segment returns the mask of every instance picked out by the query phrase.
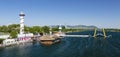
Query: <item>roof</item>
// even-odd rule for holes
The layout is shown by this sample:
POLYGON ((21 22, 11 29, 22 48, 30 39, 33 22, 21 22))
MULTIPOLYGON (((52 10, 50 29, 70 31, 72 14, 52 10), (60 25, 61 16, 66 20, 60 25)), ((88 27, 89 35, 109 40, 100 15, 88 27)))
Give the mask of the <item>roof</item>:
POLYGON ((51 36, 47 35, 46 35, 41 37, 40 36, 40 40, 53 40, 56 39, 51 36))

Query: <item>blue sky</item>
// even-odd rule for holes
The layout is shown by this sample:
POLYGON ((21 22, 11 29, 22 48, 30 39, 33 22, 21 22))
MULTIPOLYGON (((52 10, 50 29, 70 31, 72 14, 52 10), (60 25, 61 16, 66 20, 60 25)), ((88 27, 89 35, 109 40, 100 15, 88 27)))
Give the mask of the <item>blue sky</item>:
POLYGON ((94 25, 98 27, 111 28, 120 28, 120 1, 118 0, 0 0, 0 25, 5 25, 13 23, 19 23, 19 15, 20 11, 24 11, 25 15, 25 24, 29 26, 37 25, 41 26, 46 25, 65 25, 63 24, 72 25, 94 25))

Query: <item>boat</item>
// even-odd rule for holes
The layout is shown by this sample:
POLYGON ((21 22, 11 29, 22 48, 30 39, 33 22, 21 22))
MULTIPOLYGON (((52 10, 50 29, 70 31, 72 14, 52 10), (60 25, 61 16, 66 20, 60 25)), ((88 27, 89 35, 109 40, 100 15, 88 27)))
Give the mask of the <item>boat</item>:
POLYGON ((58 37, 54 35, 51 36, 47 35, 43 35, 45 36, 41 36, 40 39, 40 44, 42 45, 49 46, 56 43, 59 43, 61 39, 58 37))
POLYGON ((16 39, 5 39, 3 42, 3 46, 9 46, 17 44, 17 43, 16 39))

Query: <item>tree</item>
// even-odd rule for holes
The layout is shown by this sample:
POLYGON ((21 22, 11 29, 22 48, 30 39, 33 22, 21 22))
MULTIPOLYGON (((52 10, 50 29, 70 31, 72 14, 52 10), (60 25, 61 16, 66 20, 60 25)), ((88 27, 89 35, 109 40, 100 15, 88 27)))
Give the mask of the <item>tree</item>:
POLYGON ((42 30, 40 26, 35 26, 31 27, 25 28, 26 31, 28 28, 29 31, 28 32, 32 33, 36 34, 34 33, 38 33, 42 32, 42 30))
POLYGON ((52 31, 59 31, 59 29, 57 28, 52 28, 52 31))
POLYGON ((25 33, 29 33, 31 28, 27 26, 25 26, 24 29, 25 33))
POLYGON ((8 25, 8 31, 9 33, 13 31, 14 30, 18 32, 19 32, 20 26, 19 24, 12 24, 8 25))
POLYGON ((17 38, 17 32, 16 31, 12 31, 10 34, 11 38, 17 38))
POLYGON ((0 45, 3 41, 4 40, 6 39, 0 39, 0 45))
POLYGON ((1 32, 5 32, 5 34, 8 30, 7 26, 3 25, 1 28, 1 32))
POLYGON ((49 33, 49 27, 47 26, 43 26, 42 28, 44 33, 49 33))

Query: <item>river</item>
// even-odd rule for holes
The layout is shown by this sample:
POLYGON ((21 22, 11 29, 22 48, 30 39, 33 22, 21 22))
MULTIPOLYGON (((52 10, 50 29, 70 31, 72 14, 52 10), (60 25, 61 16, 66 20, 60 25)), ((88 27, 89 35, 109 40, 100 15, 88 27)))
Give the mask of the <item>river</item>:
MULTIPOLYGON (((112 37, 106 38, 91 38, 93 37, 87 38, 80 38, 70 37, 62 38, 62 41, 59 43, 49 46, 41 46, 39 43, 39 42, 28 43, 21 45, 18 46, 18 45, 2 48, 0 48, 0 57, 120 57, 120 32, 107 32, 107 35, 112 35, 112 37)), ((76 32, 72 33, 67 33, 70 34, 78 34, 76 35, 83 34, 93 34, 93 32, 76 32)))

